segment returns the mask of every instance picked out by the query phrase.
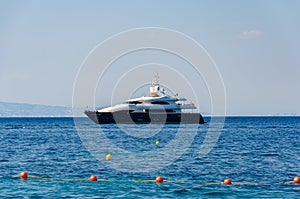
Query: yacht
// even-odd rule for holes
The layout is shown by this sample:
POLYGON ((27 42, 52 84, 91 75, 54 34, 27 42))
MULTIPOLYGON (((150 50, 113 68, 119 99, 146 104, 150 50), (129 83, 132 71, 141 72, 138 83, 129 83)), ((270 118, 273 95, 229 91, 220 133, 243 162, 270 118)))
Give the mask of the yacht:
POLYGON ((156 123, 177 124, 181 123, 190 124, 204 124, 205 122, 201 114, 199 113, 193 113, 193 109, 197 109, 194 103, 186 103, 187 99, 183 98, 179 98, 177 94, 174 96, 167 95, 165 89, 160 87, 158 74, 156 74, 152 83, 150 87, 150 96, 145 96, 137 98, 127 100, 121 104, 97 110, 86 110, 84 113, 93 121, 97 124, 125 123, 126 124, 134 123, 138 124, 149 123, 156 123))

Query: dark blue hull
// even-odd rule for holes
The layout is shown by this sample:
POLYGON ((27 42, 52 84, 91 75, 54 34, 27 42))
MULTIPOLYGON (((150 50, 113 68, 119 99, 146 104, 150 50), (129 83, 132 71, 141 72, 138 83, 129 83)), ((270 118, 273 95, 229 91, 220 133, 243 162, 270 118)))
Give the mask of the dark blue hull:
POLYGON ((104 124, 121 123, 128 124, 133 123, 138 124, 151 123, 155 123, 178 124, 183 123, 188 124, 204 124, 205 122, 201 114, 197 113, 150 113, 140 112, 130 113, 127 111, 117 112, 113 113, 107 112, 89 111, 85 111, 85 114, 93 121, 97 124, 104 124))

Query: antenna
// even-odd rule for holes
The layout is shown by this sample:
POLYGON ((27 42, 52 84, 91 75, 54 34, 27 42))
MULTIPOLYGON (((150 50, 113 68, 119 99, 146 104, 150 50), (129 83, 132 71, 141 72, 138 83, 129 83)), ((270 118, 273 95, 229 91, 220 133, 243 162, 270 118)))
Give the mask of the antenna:
POLYGON ((152 84, 153 86, 158 85, 159 85, 159 79, 158 72, 155 72, 154 78, 152 84))

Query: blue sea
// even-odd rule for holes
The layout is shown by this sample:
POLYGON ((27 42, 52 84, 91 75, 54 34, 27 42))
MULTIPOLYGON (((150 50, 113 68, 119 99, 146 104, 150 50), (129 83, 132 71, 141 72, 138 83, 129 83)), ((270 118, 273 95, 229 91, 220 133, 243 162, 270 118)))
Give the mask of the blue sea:
POLYGON ((199 156, 199 152, 204 141, 208 130, 214 126, 210 124, 210 118, 205 118, 208 123, 197 127, 194 134, 189 134, 189 129, 194 127, 175 125, 168 125, 160 126, 157 133, 152 125, 126 125, 122 126, 114 125, 96 125, 87 118, 77 118, 82 125, 80 134, 73 118, 0 118, 0 198, 300 198, 300 184, 285 184, 285 182, 292 181, 295 176, 300 176, 300 117, 226 117, 220 136, 209 153, 203 156, 199 156), (26 180, 22 180, 17 176, 23 171, 27 171, 29 176, 26 180), (155 180, 156 176, 162 176, 166 181, 160 184, 150 181, 155 180), (145 165, 141 166, 141 162, 134 159, 145 155, 145 165), (229 185, 220 184, 226 178, 230 178, 233 184, 229 185), (96 175, 100 181, 95 182, 89 181, 90 175, 96 175), (146 162, 149 154, 160 161, 146 162), (177 136, 180 129, 191 137, 177 136), (107 153, 111 153, 111 160, 105 160, 107 153), (175 159, 176 148, 182 150, 175 159), (186 138, 192 141, 186 145, 186 138), (176 139, 176 143, 171 142, 176 139))

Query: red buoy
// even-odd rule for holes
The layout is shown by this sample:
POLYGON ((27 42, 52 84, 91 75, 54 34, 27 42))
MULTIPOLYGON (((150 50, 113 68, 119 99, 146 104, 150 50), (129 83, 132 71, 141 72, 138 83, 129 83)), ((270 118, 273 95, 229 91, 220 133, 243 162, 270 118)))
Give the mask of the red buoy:
POLYGON ((163 181, 163 180, 162 176, 157 176, 156 179, 156 183, 162 183, 163 181))
POLYGON ((295 177, 293 181, 295 183, 300 183, 300 177, 295 177))
POLYGON ((232 184, 231 180, 228 178, 224 180, 223 184, 229 185, 227 184, 232 184))
POLYGON ((91 176, 90 177, 90 181, 97 181, 97 176, 93 175, 91 176))
POLYGON ((21 179, 26 179, 28 177, 28 173, 24 171, 25 172, 21 172, 19 176, 20 176, 21 179))

